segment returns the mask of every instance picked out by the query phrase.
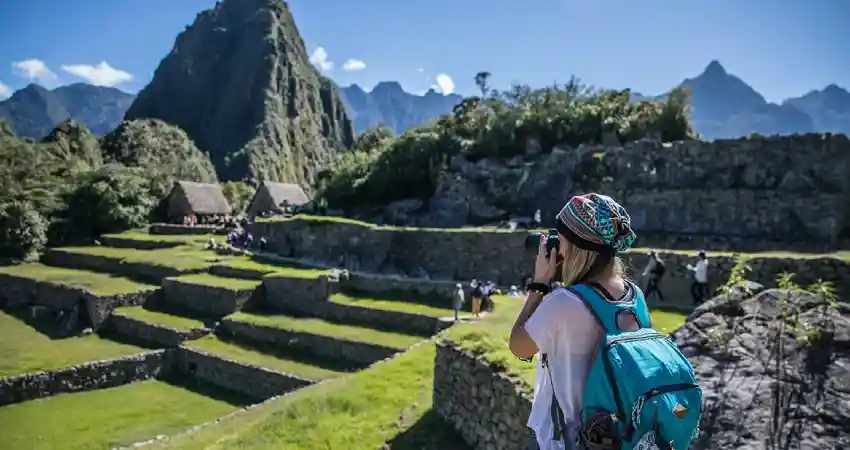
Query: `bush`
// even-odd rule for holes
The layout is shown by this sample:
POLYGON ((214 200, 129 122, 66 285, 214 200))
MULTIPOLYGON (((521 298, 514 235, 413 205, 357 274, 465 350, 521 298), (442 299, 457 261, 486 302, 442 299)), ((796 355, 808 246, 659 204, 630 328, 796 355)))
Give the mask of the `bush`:
POLYGON ((34 205, 28 202, 13 202, 0 205, 0 257, 24 260, 32 258, 43 248, 47 241, 47 235, 48 221, 36 209, 34 205))
POLYGON ((688 114, 689 93, 682 89, 675 89, 660 101, 632 101, 630 90, 594 90, 573 79, 566 84, 537 89, 519 84, 504 92, 493 91, 486 97, 469 97, 460 102, 451 113, 440 118, 432 124, 410 130, 397 138, 390 138, 384 130, 374 129, 360 136, 354 149, 339 155, 334 163, 319 176, 318 192, 335 208, 375 206, 410 197, 426 199, 434 193, 438 173, 445 168, 452 156, 461 155, 472 161, 487 157, 510 158, 524 153, 526 139, 532 137, 539 140, 545 151, 557 145, 576 147, 582 144, 600 144, 606 135, 615 136, 621 143, 648 137, 657 137, 666 142, 687 139, 693 136, 688 114))
POLYGON ((79 236, 97 236, 107 233, 118 232, 140 227, 147 223, 156 201, 150 192, 151 184, 145 172, 139 169, 128 168, 118 165, 109 165, 82 175, 76 184, 76 188, 67 197, 65 215, 73 234, 79 236))
POLYGON ((255 188, 245 182, 237 181, 232 181, 222 184, 222 190, 224 195, 227 199, 233 209, 234 214, 239 214, 245 211, 256 190, 255 188))

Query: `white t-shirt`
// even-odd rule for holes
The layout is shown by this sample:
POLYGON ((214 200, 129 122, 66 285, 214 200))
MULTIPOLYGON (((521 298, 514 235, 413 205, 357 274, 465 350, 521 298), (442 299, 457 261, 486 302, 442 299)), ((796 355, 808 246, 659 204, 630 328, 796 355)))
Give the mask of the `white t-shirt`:
POLYGON ((708 267, 708 259, 700 259, 696 264, 694 268, 694 276, 697 282, 702 283, 708 283, 708 277, 707 273, 708 267))
POLYGON ((555 379, 555 390, 558 403, 563 411, 568 430, 566 436, 575 437, 580 425, 580 412, 586 379, 594 353, 602 337, 603 333, 591 313, 579 298, 569 291, 562 288, 548 294, 525 324, 526 330, 541 352, 547 354, 549 369, 542 367, 538 354, 534 394, 531 412, 527 424, 535 432, 540 450, 565 450, 564 442, 552 440, 554 430, 551 415, 551 406, 553 385, 549 377, 550 370, 555 379))

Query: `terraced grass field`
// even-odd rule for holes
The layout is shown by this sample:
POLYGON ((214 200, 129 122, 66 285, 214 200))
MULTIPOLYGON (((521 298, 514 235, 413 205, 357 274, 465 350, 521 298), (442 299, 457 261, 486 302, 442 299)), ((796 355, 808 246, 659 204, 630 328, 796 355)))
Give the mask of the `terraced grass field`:
POLYGON ((330 301, 339 304, 382 310, 419 314, 437 318, 446 317, 452 317, 454 313, 452 307, 442 308, 424 304, 409 302, 402 300, 376 299, 367 297, 355 296, 343 294, 335 294, 331 296, 330 301))
POLYGON ((186 449, 272 449, 289 450, 322 449, 371 450, 383 448, 398 450, 468 450, 468 446, 464 444, 452 429, 437 418, 431 409, 433 392, 433 368, 435 353, 434 341, 428 341, 391 360, 377 363, 368 369, 345 377, 333 379, 302 389, 282 398, 224 419, 218 423, 191 434, 180 435, 159 443, 152 448, 186 449))
POLYGON ((143 308, 139 306, 132 306, 130 307, 124 307, 116 308, 114 312, 148 323, 161 325, 174 328, 178 330, 186 331, 205 326, 202 320, 195 319, 143 308))
POLYGON ((55 370, 87 362, 121 357, 148 351, 142 348, 108 340, 95 335, 80 336, 61 339, 52 339, 18 318, 0 310, 0 377, 44 370, 55 370))
POLYGON ((83 288, 96 295, 111 295, 133 293, 156 290, 159 286, 134 281, 123 277, 102 273, 49 266, 38 263, 30 263, 18 265, 0 267, 0 274, 5 274, 63 286, 69 286, 83 288))
POLYGON ((206 273, 200 273, 198 274, 185 275, 178 277, 168 278, 171 280, 192 284, 242 291, 255 289, 261 281, 217 276, 206 273))
POLYGON ((282 315, 262 315, 239 312, 226 317, 231 320, 290 331, 307 333, 350 341, 380 345, 401 350, 406 348, 421 340, 421 337, 351 325, 338 324, 315 318, 298 318, 282 315))
POLYGON ((221 357, 266 368, 272 370, 290 374, 309 380, 319 381, 344 375, 352 371, 335 361, 324 361, 302 354, 288 354, 282 349, 266 349, 261 350, 255 345, 248 346, 243 344, 224 340, 214 335, 210 335, 194 341, 190 341, 184 344, 188 347, 212 354, 221 357))
POLYGON ((150 439, 162 434, 176 433, 194 425, 198 425, 226 414, 244 405, 244 401, 235 404, 159 381, 150 380, 117 387, 80 393, 65 394, 0 408, 0 433, 3 449, 85 449, 100 450, 150 439))

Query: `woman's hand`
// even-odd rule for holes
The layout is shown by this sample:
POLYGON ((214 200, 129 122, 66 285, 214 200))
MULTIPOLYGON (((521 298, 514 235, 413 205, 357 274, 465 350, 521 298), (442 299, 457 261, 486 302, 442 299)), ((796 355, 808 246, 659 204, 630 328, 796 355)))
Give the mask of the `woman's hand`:
POLYGON ((549 284, 553 278, 555 274, 557 263, 557 255, 554 248, 552 254, 547 257, 546 252, 546 243, 548 236, 544 234, 541 237, 535 262, 534 277, 534 282, 549 284))

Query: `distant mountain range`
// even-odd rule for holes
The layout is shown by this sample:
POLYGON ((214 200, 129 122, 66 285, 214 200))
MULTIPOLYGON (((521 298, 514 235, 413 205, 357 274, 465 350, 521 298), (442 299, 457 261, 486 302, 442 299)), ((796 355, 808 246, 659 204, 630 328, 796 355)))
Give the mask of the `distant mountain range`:
MULTIPOLYGON (((767 102, 763 96, 741 79, 728 73, 718 61, 712 61, 699 76, 686 79, 679 85, 690 88, 692 95, 692 121, 695 129, 706 139, 733 138, 757 133, 765 135, 816 132, 830 132, 850 134, 850 91, 833 84, 778 104, 767 102)), ((103 135, 116 127, 133 101, 134 96, 113 88, 99 87, 80 83, 51 90, 32 84, 16 92, 7 100, 0 102, 0 117, 6 117, 17 135, 41 138, 64 119, 71 118, 86 125, 97 135, 103 135)), ((463 98, 457 94, 443 95, 432 90, 421 96, 404 91, 399 82, 380 82, 369 92, 357 85, 337 88, 342 101, 346 105, 358 133, 372 126, 387 125, 399 133, 449 112, 463 98)), ((634 93, 634 99, 660 98, 664 96, 649 97, 634 93)))

